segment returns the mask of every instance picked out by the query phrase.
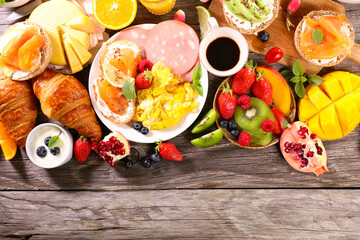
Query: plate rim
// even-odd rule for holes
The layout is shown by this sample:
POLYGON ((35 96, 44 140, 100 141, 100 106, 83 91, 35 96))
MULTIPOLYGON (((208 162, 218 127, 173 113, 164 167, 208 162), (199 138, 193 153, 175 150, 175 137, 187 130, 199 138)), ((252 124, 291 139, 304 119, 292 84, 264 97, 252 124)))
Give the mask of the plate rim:
POLYGON ((179 135, 189 128, 198 118, 202 110, 205 105, 208 93, 209 83, 208 72, 201 63, 202 73, 201 81, 203 88, 203 96, 198 95, 199 104, 195 113, 191 112, 182 117, 177 124, 171 127, 165 128, 166 130, 175 131, 170 133, 165 137, 156 137, 156 133, 160 132, 164 135, 167 135, 164 131, 164 129, 159 130, 151 130, 149 135, 143 135, 135 130, 131 128, 133 134, 127 133, 130 130, 124 129, 122 125, 129 127, 127 124, 116 124, 107 119, 102 115, 101 111, 98 107, 95 98, 93 86, 94 84, 94 80, 98 77, 99 71, 99 62, 100 56, 105 48, 107 43, 114 41, 117 37, 122 31, 130 29, 134 27, 138 27, 143 28, 149 30, 157 24, 149 23, 145 23, 128 27, 116 33, 105 42, 103 44, 97 53, 94 58, 89 72, 88 83, 88 89, 91 102, 93 108, 97 116, 102 123, 106 127, 111 131, 118 131, 125 136, 126 139, 133 142, 142 143, 153 143, 156 141, 162 140, 165 141, 173 138, 179 135), (179 130, 175 127, 182 123, 182 125, 179 130), (190 122, 186 123, 186 119, 191 117, 190 122))

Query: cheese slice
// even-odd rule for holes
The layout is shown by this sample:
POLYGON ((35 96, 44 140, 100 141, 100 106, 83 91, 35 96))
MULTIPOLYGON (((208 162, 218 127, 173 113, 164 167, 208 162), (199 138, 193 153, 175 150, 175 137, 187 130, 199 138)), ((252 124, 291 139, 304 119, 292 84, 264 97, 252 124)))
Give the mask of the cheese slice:
POLYGON ((85 32, 69 28, 69 27, 64 26, 60 26, 60 30, 61 29, 63 33, 66 33, 79 41, 83 47, 84 47, 88 50, 90 46, 90 38, 89 34, 85 33, 85 32))
POLYGON ((78 16, 86 16, 82 9, 77 6, 73 3, 69 1, 65 0, 52 0, 41 4, 32 12, 28 21, 39 24, 48 34, 50 38, 52 43, 53 51, 52 57, 50 61, 51 64, 65 66, 63 65, 67 65, 65 54, 61 41, 61 36, 58 30, 58 26, 65 24, 74 18, 78 16))
POLYGON ((76 55, 81 64, 84 65, 90 60, 92 56, 90 52, 81 45, 75 38, 70 35, 69 35, 66 33, 64 33, 63 38, 67 40, 70 45, 72 49, 76 55))
POLYGON ((67 23, 65 25, 73 29, 82 31, 88 33, 94 33, 95 31, 95 25, 94 20, 87 16, 78 16, 74 18, 67 23))
POLYGON ((66 54, 69 65, 72 72, 73 73, 75 73, 80 71, 83 69, 82 65, 78 59, 75 53, 72 49, 70 43, 66 40, 68 39, 64 38, 63 41, 66 54))

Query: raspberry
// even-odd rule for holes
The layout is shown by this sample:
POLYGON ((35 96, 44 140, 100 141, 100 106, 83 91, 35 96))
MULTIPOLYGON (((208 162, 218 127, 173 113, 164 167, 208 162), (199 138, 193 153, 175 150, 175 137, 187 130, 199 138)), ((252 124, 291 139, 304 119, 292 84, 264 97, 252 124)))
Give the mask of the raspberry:
POLYGON ((151 70, 153 65, 149 60, 145 59, 143 60, 139 63, 139 70, 141 73, 148 69, 149 70, 151 70))
POLYGON ((244 108, 244 110, 249 108, 250 106, 251 99, 250 96, 246 95, 244 95, 240 96, 237 100, 237 105, 239 105, 243 110, 244 108))
POLYGON ((251 135, 247 132, 241 132, 241 133, 238 139, 238 143, 242 146, 246 146, 250 145, 251 139, 251 135))
POLYGON ((262 122, 261 126, 262 130, 266 132, 270 132, 273 131, 275 127, 275 123, 272 121, 268 119, 266 119, 262 122))

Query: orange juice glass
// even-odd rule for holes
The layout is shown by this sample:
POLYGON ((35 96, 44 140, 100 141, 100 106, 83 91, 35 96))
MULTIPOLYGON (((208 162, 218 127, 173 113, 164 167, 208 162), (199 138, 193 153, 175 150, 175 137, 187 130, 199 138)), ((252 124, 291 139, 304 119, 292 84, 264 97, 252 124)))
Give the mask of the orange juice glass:
POLYGON ((151 13, 157 15, 163 15, 171 11, 175 4, 176 0, 140 0, 140 1, 145 8, 151 13))

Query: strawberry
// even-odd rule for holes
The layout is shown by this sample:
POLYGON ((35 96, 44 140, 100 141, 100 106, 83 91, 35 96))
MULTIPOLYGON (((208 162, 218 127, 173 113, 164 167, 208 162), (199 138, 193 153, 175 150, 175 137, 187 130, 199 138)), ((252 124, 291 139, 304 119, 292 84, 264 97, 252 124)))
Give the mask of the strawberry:
POLYGON ((274 116, 275 123, 275 127, 273 131, 276 134, 281 134, 287 127, 288 123, 286 119, 281 111, 275 107, 274 106, 271 110, 274 116))
POLYGON ((241 69, 234 77, 232 85, 232 89, 235 94, 240 96, 245 94, 251 87, 255 81, 256 79, 256 75, 255 71, 256 63, 254 67, 254 65, 252 60, 246 62, 245 68, 241 69))
POLYGON ((136 88, 141 89, 147 88, 151 86, 153 78, 152 72, 151 71, 145 70, 144 72, 140 73, 136 76, 135 82, 136 88))
POLYGON ((234 114, 237 103, 237 100, 235 96, 230 88, 228 82, 226 86, 223 85, 223 90, 221 94, 219 95, 218 99, 218 103, 220 111, 221 116, 225 119, 230 119, 233 115, 234 114))
POLYGON ((92 149, 92 145, 90 141, 85 137, 84 136, 80 136, 80 138, 76 140, 75 144, 74 145, 74 150, 75 158, 80 162, 85 162, 89 155, 92 149))
POLYGON ((262 100, 268 105, 270 105, 272 101, 272 86, 270 82, 266 80, 262 77, 262 70, 259 74, 258 72, 257 78, 254 84, 253 83, 252 91, 254 95, 258 98, 262 100))
POLYGON ((156 144, 158 144, 155 149, 157 152, 158 150, 162 158, 169 160, 178 161, 182 161, 183 157, 182 155, 175 146, 175 145, 169 142, 163 142, 161 141, 156 144))

